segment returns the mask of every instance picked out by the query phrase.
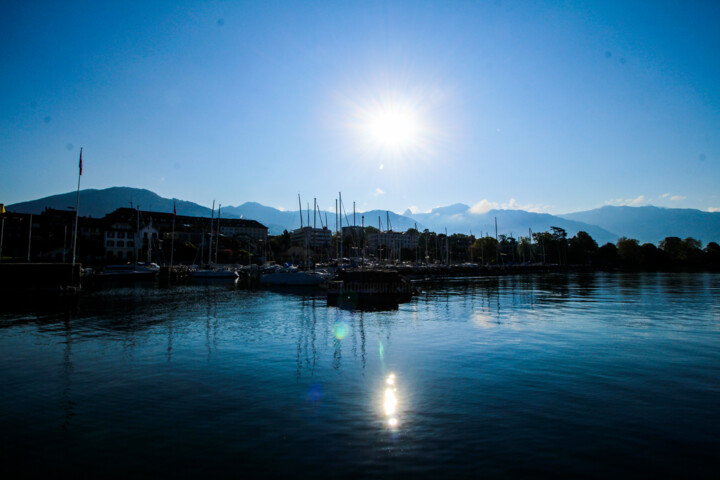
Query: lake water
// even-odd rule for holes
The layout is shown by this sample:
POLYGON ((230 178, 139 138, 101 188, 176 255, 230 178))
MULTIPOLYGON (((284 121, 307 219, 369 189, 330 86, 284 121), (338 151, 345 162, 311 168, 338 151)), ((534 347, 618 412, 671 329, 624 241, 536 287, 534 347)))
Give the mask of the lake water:
POLYGON ((223 284, 169 287, 131 286, 84 294, 77 302, 5 304, 0 312, 0 433, 3 439, 1 471, 30 474, 63 472, 102 477, 227 477, 250 476, 337 477, 480 477, 537 476, 606 478, 611 476, 714 477, 720 462, 720 274, 599 273, 518 276, 454 280, 428 285, 424 293, 395 310, 374 312, 348 311, 326 306, 325 297, 301 292, 246 290, 223 284))

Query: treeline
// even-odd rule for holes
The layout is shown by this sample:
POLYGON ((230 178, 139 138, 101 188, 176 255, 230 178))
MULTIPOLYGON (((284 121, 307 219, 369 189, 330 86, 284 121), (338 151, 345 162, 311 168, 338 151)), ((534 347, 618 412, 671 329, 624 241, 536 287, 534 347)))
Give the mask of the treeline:
POLYGON ((471 248, 471 254, 480 263, 489 264, 538 263, 565 265, 590 265, 600 267, 622 267, 644 269, 676 269, 680 268, 703 269, 720 269, 720 244, 711 241, 703 249, 701 241, 693 238, 666 237, 656 245, 651 243, 641 243, 636 239, 621 237, 615 244, 610 243, 600 246, 588 233, 581 231, 569 239, 565 230, 558 227, 551 227, 550 232, 533 233, 532 236, 515 238, 500 235, 497 240, 492 237, 483 237, 475 240, 471 248))

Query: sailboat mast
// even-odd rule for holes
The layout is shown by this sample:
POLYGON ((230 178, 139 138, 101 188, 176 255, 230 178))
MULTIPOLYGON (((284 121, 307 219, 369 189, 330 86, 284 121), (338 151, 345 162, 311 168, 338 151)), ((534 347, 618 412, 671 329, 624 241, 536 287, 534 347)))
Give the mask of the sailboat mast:
MULTIPOLYGON (((76 256, 77 235, 78 221, 79 203, 80 183, 82 172, 82 154, 83 148, 81 147, 79 159, 79 166, 78 185, 76 198, 75 217, 75 221, 73 237, 72 246, 72 265, 75 266, 76 256)), ((75 271, 73 267, 73 276, 75 271)))
POLYGON ((300 194, 298 194, 299 211, 301 224, 300 226, 302 230, 303 227, 303 224, 302 211, 300 194))
POLYGON ((213 234, 214 212, 215 200, 213 200, 213 204, 211 214, 211 219, 209 232, 210 232, 209 244, 208 261, 207 263, 210 264, 212 261, 212 254, 213 234))
POLYGON ((136 229, 134 243, 134 249, 135 255, 134 257, 135 267, 137 270, 138 256, 139 231, 139 224, 140 204, 135 207, 137 208, 136 212, 136 229))
POLYGON ((364 214, 362 217, 362 238, 361 242, 362 256, 362 261, 361 265, 363 269, 364 268, 365 254, 365 239, 364 218, 364 214))
POLYGON ((172 230, 171 245, 170 266, 170 270, 172 270, 173 263, 174 257, 174 241, 175 233, 176 211, 176 206, 174 198, 173 200, 173 215, 172 230))
POLYGON ((447 228, 445 228, 446 246, 447 264, 449 267, 450 263, 450 255, 449 242, 449 238, 447 232, 447 228))
POLYGON ((215 262, 217 265, 218 252, 219 248, 220 228, 221 205, 222 204, 219 204, 218 209, 218 213, 216 231, 216 239, 215 258, 215 262))
MULTIPOLYGON (((419 246, 417 243, 416 245, 415 251, 416 255, 416 264, 420 263, 419 262, 419 246)), ((415 229, 418 235, 418 240, 419 238, 419 233, 417 225, 417 223, 415 223, 415 229)))
POLYGON ((342 219, 342 201, 341 192, 339 192, 339 205, 340 211, 339 209, 340 214, 339 214, 340 236, 340 258, 342 259, 344 258, 343 251, 342 219))
POLYGON ((32 220, 33 214, 31 213, 29 218, 30 222, 29 227, 28 241, 27 258, 27 262, 30 263, 31 255, 31 249, 32 229, 32 220))

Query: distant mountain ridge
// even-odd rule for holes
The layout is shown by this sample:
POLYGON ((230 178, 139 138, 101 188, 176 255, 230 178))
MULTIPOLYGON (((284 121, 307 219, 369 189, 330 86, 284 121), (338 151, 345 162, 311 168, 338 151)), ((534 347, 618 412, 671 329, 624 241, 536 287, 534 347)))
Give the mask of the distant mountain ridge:
MULTIPOLYGON (((529 228, 534 232, 547 231, 553 226, 565 229, 571 237, 581 230, 586 231, 600 244, 613 243, 621 236, 635 238, 642 242, 656 243, 668 236, 693 237, 706 244, 711 241, 720 242, 720 213, 710 213, 692 209, 675 209, 655 207, 604 207, 592 210, 559 215, 542 214, 518 210, 492 210, 481 214, 473 213, 468 205, 458 203, 436 208, 427 213, 413 213, 408 210, 403 215, 379 210, 358 213, 354 221, 359 226, 364 218, 365 226, 378 227, 378 221, 386 230, 388 215, 393 230, 403 231, 416 226, 421 231, 426 228, 439 233, 457 233, 494 236, 497 217, 498 233, 516 237, 529 235, 529 228)), ((80 191, 80 216, 102 217, 120 207, 139 206, 142 210, 172 213, 174 201, 179 215, 211 216, 211 209, 192 202, 161 197, 152 191, 129 187, 113 187, 105 189, 88 189, 80 191)), ((268 227, 271 234, 280 234, 284 230, 293 230, 300 226, 300 211, 284 211, 255 202, 247 202, 237 206, 222 207, 222 218, 243 218, 256 220, 268 227)), ((76 191, 5 206, 8 211, 39 214, 47 208, 61 209, 74 208, 76 191)), ((335 213, 322 211, 316 220, 310 213, 310 222, 319 226, 324 225, 335 230, 335 213)), ((353 223, 353 216, 343 215, 343 226, 353 223)), ((307 222, 307 212, 303 209, 303 225, 307 222)))
MULTIPOLYGON (((173 199, 164 198, 149 190, 129 187, 112 187, 105 189, 86 189, 80 191, 80 201, 79 214, 82 216, 101 217, 121 207, 138 206, 143 210, 169 213, 173 212, 173 199)), ((6 206, 7 210, 22 213, 28 213, 39 214, 47 208, 63 210, 75 208, 77 192, 68 192, 35 200, 18 203, 6 206)), ((211 209, 192 202, 175 199, 178 214, 192 216, 210 216, 211 209)))
POLYGON ((674 236, 682 238, 691 237, 707 243, 711 241, 720 242, 720 212, 705 212, 694 209, 665 208, 652 206, 635 207, 621 206, 605 206, 597 209, 560 215, 562 218, 594 224, 627 237, 637 239, 642 243, 656 243, 667 237, 674 236))
POLYGON ((521 210, 505 210, 495 209, 481 214, 473 213, 468 205, 461 204, 455 204, 450 206, 436 208, 428 213, 413 214, 413 218, 427 225, 429 229, 443 233, 446 227, 448 232, 481 235, 495 236, 495 222, 497 218, 498 234, 511 235, 516 238, 520 236, 529 236, 531 232, 549 231, 552 226, 565 229, 570 237, 581 231, 588 232, 600 245, 609 242, 614 243, 620 236, 595 225, 573 220, 565 219, 553 215, 529 212, 521 210))

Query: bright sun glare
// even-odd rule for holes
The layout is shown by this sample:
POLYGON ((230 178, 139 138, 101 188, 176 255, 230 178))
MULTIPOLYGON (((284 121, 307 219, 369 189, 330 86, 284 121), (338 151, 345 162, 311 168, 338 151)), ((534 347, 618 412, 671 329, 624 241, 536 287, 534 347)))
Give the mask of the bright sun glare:
POLYGON ((363 111, 360 121, 360 126, 366 137, 377 147, 386 151, 395 152, 411 150, 419 146, 421 142, 422 130, 418 114, 412 106, 398 103, 381 103, 363 111))
POLYGON ((402 149, 414 146, 418 140, 420 130, 416 114, 410 108, 392 105, 378 108, 376 112, 373 112, 368 115, 366 127, 370 137, 379 145, 391 149, 402 149))

